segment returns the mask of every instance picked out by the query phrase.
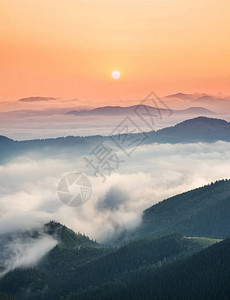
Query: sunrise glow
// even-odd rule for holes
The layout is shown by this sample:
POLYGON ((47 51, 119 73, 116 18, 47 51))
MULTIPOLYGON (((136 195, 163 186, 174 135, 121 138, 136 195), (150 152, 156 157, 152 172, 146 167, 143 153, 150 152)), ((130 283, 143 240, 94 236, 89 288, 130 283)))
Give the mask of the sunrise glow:
POLYGON ((216 93, 220 92, 230 94, 230 44, 229 35, 230 21, 229 17, 230 5, 229 0, 218 1, 214 0, 200 1, 193 0, 185 1, 178 0, 134 1, 104 1, 102 6, 101 0, 89 1, 80 1, 42 0, 38 1, 20 0, 2 0, 0 6, 1 27, 0 32, 1 37, 0 58, 1 69, 0 74, 1 81, 0 94, 0 101, 32 96, 36 95, 71 98, 82 98, 95 104, 97 100, 105 102, 128 98, 134 98, 138 99, 153 89, 160 95, 181 91, 186 92, 205 92, 216 93), (118 85, 114 85, 107 75, 112 73, 111 67, 119 65, 125 73, 118 85))

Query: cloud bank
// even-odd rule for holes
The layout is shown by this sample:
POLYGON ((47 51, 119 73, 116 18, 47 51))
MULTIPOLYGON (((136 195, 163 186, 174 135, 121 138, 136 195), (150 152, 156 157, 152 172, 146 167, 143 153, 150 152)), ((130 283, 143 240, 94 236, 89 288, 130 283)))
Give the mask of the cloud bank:
POLYGON ((166 198, 220 179, 229 178, 230 168, 228 161, 230 153, 230 143, 218 142, 214 144, 166 144, 160 145, 156 144, 139 147, 133 154, 131 158, 126 160, 120 165, 120 169, 113 173, 104 183, 100 177, 89 176, 93 187, 93 192, 89 201, 81 207, 73 208, 63 205, 58 198, 56 190, 59 181, 62 175, 69 172, 78 171, 88 173, 82 158, 72 156, 53 159, 45 159, 35 160, 22 157, 0 167, 0 200, 1 204, 0 219, 0 234, 14 231, 19 229, 24 230, 39 226, 43 223, 53 220, 63 223, 78 232, 84 233, 102 243, 109 237, 124 229, 132 229, 140 224, 142 211, 148 207, 166 198))
POLYGON ((49 101, 56 100, 59 98, 47 97, 29 97, 27 98, 22 98, 17 101, 22 102, 42 102, 46 101, 44 102, 49 101))
POLYGON ((72 154, 57 156, 53 159, 44 157, 34 159, 26 157, 15 158, 0 167, 0 242, 6 247, 4 253, 9 253, 0 264, 1 277, 14 268, 34 265, 50 250, 56 245, 57 241, 43 234, 37 240, 33 239, 23 240, 18 233, 41 227, 44 223, 54 220, 64 224, 77 232, 83 233, 100 242, 105 242, 125 229, 132 230, 141 223, 142 211, 152 205, 164 199, 182 192, 225 178, 229 178, 230 170, 229 158, 230 154, 230 143, 221 142, 210 144, 201 143, 193 144, 155 144, 138 147, 129 159, 122 154, 118 152, 119 158, 124 161, 120 164, 120 168, 104 181, 99 177, 89 176, 93 189, 92 197, 82 206, 75 208, 65 206, 59 199, 57 193, 57 187, 60 179, 64 174, 78 171, 89 174, 89 170, 85 166, 84 158, 72 154), (17 233, 16 238, 4 243, 4 236, 11 235, 17 233))

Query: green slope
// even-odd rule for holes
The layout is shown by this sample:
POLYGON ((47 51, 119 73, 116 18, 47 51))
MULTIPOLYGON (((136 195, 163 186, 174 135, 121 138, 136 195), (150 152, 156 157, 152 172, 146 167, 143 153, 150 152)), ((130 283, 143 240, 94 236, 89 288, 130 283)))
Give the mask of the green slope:
MULTIPOLYGON (((56 246, 49 254, 36 268, 28 269, 17 269, 9 273, 0 280, 0 291, 8 294, 12 294, 20 299, 27 299, 27 294, 29 299, 59 299, 60 296, 67 296, 72 293, 80 292, 84 290, 90 290, 111 282, 125 282, 128 284, 133 281, 138 274, 144 274, 150 270, 155 270, 173 262, 188 256, 203 249, 206 245, 195 239, 188 239, 179 234, 173 234, 168 236, 131 242, 129 244, 117 249, 104 249, 92 244, 79 249, 74 246, 64 247, 56 246)), ((215 244, 216 240, 210 241, 208 241, 215 244)))
POLYGON ((192 256, 155 270, 149 270, 145 272, 139 272, 132 282, 126 283, 121 281, 111 282, 87 290, 83 290, 77 293, 73 293, 66 299, 71 300, 79 299, 84 300, 94 299, 107 300, 113 300, 117 299, 124 300, 160 299, 175 300, 181 299, 188 300, 204 300, 208 299, 219 300, 230 300, 230 238, 214 245, 192 256))
MULTIPOLYGON (((143 224, 128 237, 135 239, 118 248, 102 247, 82 234, 77 234, 63 225, 52 221, 43 227, 43 233, 53 236, 59 243, 35 268, 17 269, 9 273, 0 280, 0 293, 14 296, 18 299, 64 299, 92 299, 218 299, 216 295, 221 295, 222 299, 227 299, 228 291, 221 282, 228 286, 227 278, 230 274, 230 240, 220 242, 220 239, 227 237, 230 232, 230 180, 224 180, 175 196, 149 208, 143 213, 143 224), (198 298, 200 289, 202 296, 198 298), (210 246, 218 242, 218 245, 210 246), (202 250, 209 247, 206 251, 202 250)), ((35 239, 39 237, 40 231, 20 233, 20 239, 28 237, 35 239)), ((1 237, 0 244, 4 246, 5 237, 1 237)))
POLYGON ((97 243, 91 240, 86 236, 79 233, 76 233, 72 230, 61 224, 54 221, 50 221, 50 222, 44 225, 43 229, 44 233, 45 233, 52 236, 59 241, 59 243, 58 247, 65 247, 69 248, 88 246, 97 246, 97 243))
POLYGON ((149 236, 155 236, 168 234, 174 232, 180 232, 187 236, 193 236, 219 238, 225 238, 230 236, 230 180, 223 180, 173 197, 156 204, 143 212, 143 222, 140 228, 139 228, 134 232, 132 237, 149 236))

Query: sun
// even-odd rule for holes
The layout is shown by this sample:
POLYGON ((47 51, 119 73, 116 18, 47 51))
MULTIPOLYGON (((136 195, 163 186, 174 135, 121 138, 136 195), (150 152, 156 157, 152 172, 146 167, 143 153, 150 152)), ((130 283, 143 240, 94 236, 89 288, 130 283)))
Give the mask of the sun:
POLYGON ((112 74, 112 78, 115 79, 119 79, 120 77, 120 72, 118 71, 113 71, 112 74))

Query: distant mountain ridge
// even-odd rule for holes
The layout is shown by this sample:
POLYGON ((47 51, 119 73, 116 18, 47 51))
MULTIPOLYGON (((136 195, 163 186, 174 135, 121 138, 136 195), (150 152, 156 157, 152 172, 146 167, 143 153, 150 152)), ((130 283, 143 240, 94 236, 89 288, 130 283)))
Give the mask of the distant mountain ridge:
POLYGON ((187 94, 183 93, 177 93, 175 94, 169 95, 162 98, 163 100, 167 101, 167 104, 171 102, 173 106, 176 104, 177 107, 181 107, 181 105, 186 106, 190 105, 193 106, 201 106, 207 109, 216 111, 217 112, 225 113, 229 112, 230 114, 230 97, 225 97, 221 95, 218 95, 218 96, 202 93, 187 94))
MULTIPOLYGON (((219 140, 230 141, 230 122, 225 121, 227 120, 213 118, 203 117, 197 117, 195 118, 186 120, 177 124, 173 126, 164 128, 157 131, 153 131, 147 132, 150 138, 147 143, 155 142, 164 143, 170 142, 177 143, 183 142, 183 138, 185 142, 203 142, 201 141, 209 142, 207 141, 213 142, 219 140), (193 133, 191 137, 187 135, 193 133), (157 139, 153 141, 153 137, 157 139), (173 142, 173 138, 175 139, 173 142)), ((5 143, 13 143, 16 145, 30 145, 35 144, 36 146, 41 145, 46 145, 46 146, 58 144, 65 145, 74 145, 80 142, 86 142, 101 139, 108 139, 108 136, 103 136, 99 135, 80 137, 82 136, 71 136, 54 138, 40 139, 30 140, 16 141, 7 137, 0 135, 0 146, 4 146, 5 143)), ((138 135, 141 133, 135 133, 134 135, 138 135)))
POLYGON ((207 94, 203 93, 185 94, 187 93, 178 92, 180 93, 171 94, 164 97, 165 98, 179 98, 185 100, 194 100, 192 99, 202 97, 204 96, 208 96, 207 94))
MULTIPOLYGON (((169 143, 173 144, 180 143, 193 143, 202 142, 211 143, 221 141, 230 142, 230 123, 224 120, 204 117, 197 117, 197 118, 186 120, 174 126, 165 128, 157 131, 152 131, 145 133, 146 137, 142 144, 165 143, 169 143)), ((77 151, 78 155, 85 154, 85 150, 90 150, 94 146, 103 141, 106 141, 112 145, 111 136, 102 136, 98 135, 96 136, 77 137, 71 136, 65 137, 36 140, 15 141, 0 135, 0 161, 5 160, 9 157, 16 154, 21 156, 24 152, 28 153, 32 151, 40 153, 43 151, 48 155, 58 153, 69 151, 77 151)), ((132 134, 132 137, 143 138, 143 132, 132 134)), ((130 135, 130 133, 126 134, 123 135, 130 135)))
POLYGON ((219 101, 224 100, 222 101, 230 102, 230 99, 226 98, 224 98, 221 96, 217 96, 204 93, 194 93, 188 94, 180 92, 179 93, 167 95, 168 96, 163 97, 163 99, 173 99, 171 98, 185 100, 192 102, 190 101, 197 101, 204 100, 209 101, 210 99, 212 100, 219 101))
POLYGON ((206 104, 210 104, 218 102, 228 104, 230 103, 229 99, 225 99, 220 97, 217 97, 208 95, 204 95, 200 97, 199 97, 194 100, 195 103, 204 104, 204 105, 206 104))
POLYGON ((179 110, 173 111, 177 113, 181 113, 184 114, 182 113, 200 114, 204 116, 209 114, 210 115, 216 115, 216 113, 203 107, 191 107, 183 110, 179 110))
POLYGON ((145 143, 186 143, 205 142, 209 143, 219 141, 219 140, 224 141, 230 141, 230 123, 224 120, 204 117, 196 117, 198 118, 190 119, 186 120, 171 127, 166 128, 153 132, 148 133, 149 137, 145 143))
POLYGON ((167 113, 182 114, 191 114, 198 115, 203 114, 204 116, 207 115, 213 115, 217 113, 202 107, 192 107, 182 110, 171 110, 164 108, 150 106, 141 104, 142 105, 135 105, 126 107, 116 106, 108 106, 100 107, 92 109, 84 110, 73 110, 66 113, 69 114, 79 116, 100 115, 125 115, 134 114, 140 109, 145 109, 145 110, 156 114, 159 113, 163 113, 161 114, 167 113))

